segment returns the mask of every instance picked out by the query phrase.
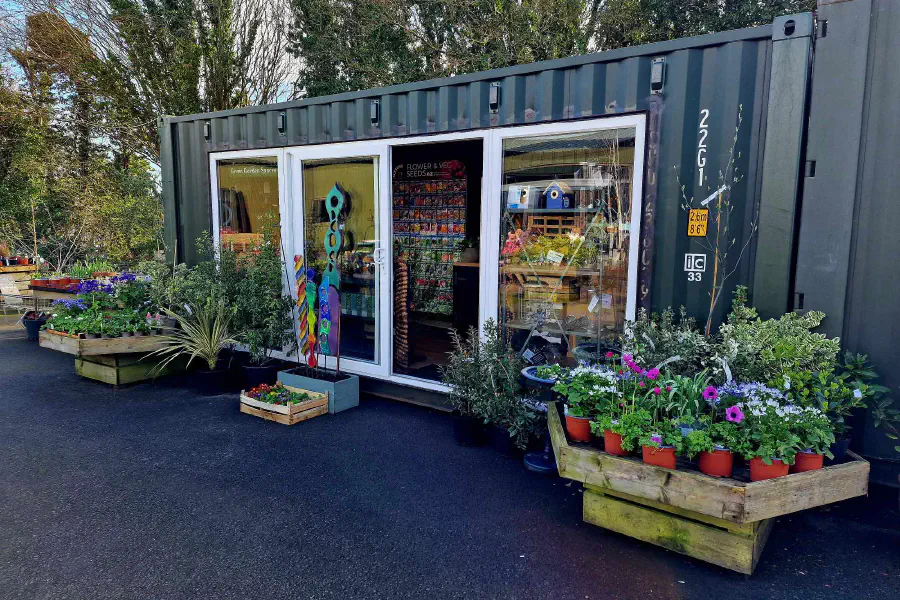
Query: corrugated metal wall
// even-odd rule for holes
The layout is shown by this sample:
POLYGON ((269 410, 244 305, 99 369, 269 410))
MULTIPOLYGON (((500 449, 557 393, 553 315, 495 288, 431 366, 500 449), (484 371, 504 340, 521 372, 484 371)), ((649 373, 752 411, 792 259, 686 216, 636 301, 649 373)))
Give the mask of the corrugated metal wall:
MULTIPOLYGON (((710 187, 715 190, 715 174, 728 164, 739 108, 744 116, 735 149, 741 180, 732 191, 736 238, 746 235, 759 207, 763 145, 770 87, 782 93, 797 92, 798 81, 770 81, 774 29, 783 39, 795 38, 801 42, 792 52, 809 53, 809 26, 785 36, 779 20, 772 26, 746 29, 426 82, 289 103, 210 114, 168 118, 161 121, 163 188, 165 197, 167 241, 187 263, 196 259, 193 240, 210 226, 209 152, 327 143, 351 140, 436 133, 653 110, 645 193, 655 190, 648 222, 655 227, 644 261, 652 268, 651 285, 639 293, 656 309, 684 304, 694 316, 705 318, 709 305, 710 280, 689 284, 683 266, 685 252, 706 252, 686 237, 687 215, 681 207, 681 183, 689 196, 704 197, 710 192, 698 182, 697 155, 701 109, 709 109, 706 164, 710 187), (651 61, 657 57, 665 57, 665 84, 662 95, 650 95, 651 61), (494 114, 488 105, 491 83, 500 85, 499 109, 494 114), (372 99, 380 102, 380 127, 372 127, 369 110, 372 99), (281 112, 287 116, 284 135, 278 132, 278 119, 281 112), (210 138, 204 139, 204 125, 209 122, 210 138)), ((754 248, 750 248, 741 268, 730 278, 718 314, 727 309, 730 290, 738 283, 751 284, 754 248)), ((812 23, 810 14, 791 16, 799 22, 812 23)))
MULTIPOLYGON (((900 187, 900 125, 895 104, 900 95, 900 47, 896 33, 900 27, 900 3, 895 0, 852 0, 840 2, 820 1, 818 17, 827 24, 825 36, 817 40, 807 157, 816 164, 814 175, 808 171, 803 197, 797 264, 796 292, 803 295, 803 310, 823 310, 828 316, 822 328, 829 334, 842 336, 846 349, 868 354, 896 399, 900 381, 900 343, 900 272, 896 266, 900 250, 898 191, 900 187)), ((855 442, 868 458, 881 458, 872 462, 872 480, 897 485, 900 457, 892 448, 897 444, 869 421, 856 429, 855 442)))

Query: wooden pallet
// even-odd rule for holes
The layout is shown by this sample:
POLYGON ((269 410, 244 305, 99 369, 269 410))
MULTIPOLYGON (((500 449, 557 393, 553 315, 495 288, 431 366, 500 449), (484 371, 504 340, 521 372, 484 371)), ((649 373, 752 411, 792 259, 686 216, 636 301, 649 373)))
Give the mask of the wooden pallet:
POLYGON ((644 464, 637 458, 613 456, 593 447, 571 444, 567 440, 558 408, 554 403, 548 412, 548 426, 560 476, 582 482, 585 487, 583 521, 745 574, 752 574, 764 547, 775 517, 867 494, 869 463, 852 453, 850 462, 764 481, 750 482, 711 477, 692 470, 671 470, 644 464))
POLYGON ((242 391, 240 397, 240 412, 286 425, 292 425, 328 413, 328 392, 316 393, 287 386, 283 386, 288 390, 298 393, 306 393, 311 399, 302 403, 283 405, 277 405, 262 402, 249 397, 242 391))
POLYGON ((91 356, 121 354, 148 353, 166 347, 165 341, 157 335, 88 339, 73 335, 51 330, 44 330, 39 333, 39 346, 66 353, 81 356, 91 356))

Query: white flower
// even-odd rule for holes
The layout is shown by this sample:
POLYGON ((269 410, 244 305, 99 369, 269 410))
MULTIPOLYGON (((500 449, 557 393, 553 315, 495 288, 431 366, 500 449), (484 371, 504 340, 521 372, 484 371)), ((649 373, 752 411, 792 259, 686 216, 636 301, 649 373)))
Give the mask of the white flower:
POLYGON ((862 394, 861 390, 858 389, 854 389, 853 394, 853 396, 857 399, 861 399, 863 395, 862 394))

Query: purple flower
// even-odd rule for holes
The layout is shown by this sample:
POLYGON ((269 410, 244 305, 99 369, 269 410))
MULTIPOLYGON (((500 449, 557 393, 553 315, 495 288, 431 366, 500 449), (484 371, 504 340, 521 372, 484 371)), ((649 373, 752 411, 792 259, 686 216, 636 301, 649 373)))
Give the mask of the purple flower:
POLYGON ((608 359, 610 359, 614 357, 615 355, 612 351, 608 351, 605 356, 608 359))
POLYGON ((652 390, 654 394, 659 395, 661 394, 661 389, 658 387, 654 387, 653 390, 652 390))
POLYGON ((726 409, 726 420, 730 422, 738 423, 742 422, 744 418, 744 414, 739 406, 735 405, 726 409))
POLYGON ((114 286, 107 284, 102 284, 96 280, 84 280, 78 284, 77 291, 78 294, 88 294, 100 292, 101 293, 112 294, 114 291, 114 286))
POLYGON ((625 353, 627 354, 623 354, 622 358, 623 362, 627 364, 633 360, 633 356, 630 354, 625 353))
POLYGON ((714 386, 708 386, 702 393, 703 398, 707 400, 707 401, 711 400, 715 400, 718 396, 718 392, 714 386))
POLYGON ((657 434, 655 434, 650 437, 650 441, 659 445, 663 445, 662 444, 663 441, 661 436, 657 434))
POLYGON ((132 273, 126 272, 122 272, 122 273, 112 278, 111 281, 113 284, 126 283, 131 282, 136 280, 136 275, 132 273))
POLYGON ((644 387, 646 386, 645 382, 642 381, 638 383, 638 386, 643 388, 644 387))
POLYGON ((659 369, 655 368, 652 368, 646 372, 646 377, 651 380, 655 380, 659 377, 660 373, 659 369))

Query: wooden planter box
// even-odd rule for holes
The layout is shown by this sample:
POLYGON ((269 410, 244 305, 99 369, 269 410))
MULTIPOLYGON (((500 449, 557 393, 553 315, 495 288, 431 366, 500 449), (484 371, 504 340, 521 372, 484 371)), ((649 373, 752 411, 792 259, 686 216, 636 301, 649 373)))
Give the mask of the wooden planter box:
POLYGON ((240 397, 240 412, 287 425, 292 425, 323 414, 328 413, 328 394, 311 392, 307 390, 298 389, 290 386, 284 386, 289 390, 293 392, 310 394, 311 400, 302 403, 283 405, 278 405, 262 402, 249 397, 242 391, 240 397))
POLYGON ((116 386, 129 384, 185 371, 187 359, 177 359, 171 362, 161 369, 157 368, 158 360, 143 353, 135 354, 120 354, 77 356, 75 360, 76 373, 83 377, 116 386))
POLYGON ((279 381, 285 385, 304 390, 310 390, 314 392, 323 392, 328 394, 328 412, 333 414, 359 405, 359 378, 354 375, 341 373, 341 379, 334 381, 305 376, 299 368, 286 371, 280 371, 277 376, 279 381))
POLYGON ((867 494, 869 463, 851 452, 851 461, 821 469, 758 482, 749 482, 711 477, 691 470, 671 470, 644 464, 639 458, 616 457, 590 446, 570 444, 567 439, 558 408, 554 402, 548 412, 548 426, 560 476, 584 483, 583 521, 745 574, 752 574, 766 542, 775 517, 867 494))
POLYGON ((78 356, 92 356, 116 354, 141 353, 148 353, 165 347, 164 341, 157 335, 89 339, 51 330, 40 331, 39 340, 39 346, 78 356))

